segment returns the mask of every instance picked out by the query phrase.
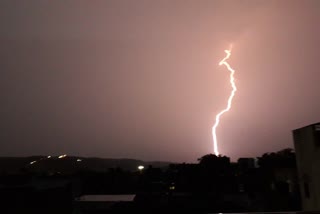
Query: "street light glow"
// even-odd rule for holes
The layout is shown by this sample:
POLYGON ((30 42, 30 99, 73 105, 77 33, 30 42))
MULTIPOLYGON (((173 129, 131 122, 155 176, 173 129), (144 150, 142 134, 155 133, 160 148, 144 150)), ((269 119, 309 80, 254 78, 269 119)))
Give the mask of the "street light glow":
POLYGON ((59 159, 64 158, 68 155, 65 154, 63 155, 61 155, 58 157, 59 159))

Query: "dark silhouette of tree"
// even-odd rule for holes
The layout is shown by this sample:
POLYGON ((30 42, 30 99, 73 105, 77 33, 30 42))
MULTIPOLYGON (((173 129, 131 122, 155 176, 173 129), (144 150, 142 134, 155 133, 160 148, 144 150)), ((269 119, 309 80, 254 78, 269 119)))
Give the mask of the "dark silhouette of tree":
POLYGON ((258 163, 260 167, 265 169, 282 168, 295 168, 296 166, 296 159, 294 150, 290 148, 286 148, 277 152, 267 153, 264 154, 260 157, 258 157, 258 163))
POLYGON ((227 168, 230 166, 230 158, 229 158, 226 156, 217 156, 213 154, 207 154, 198 159, 199 163, 200 166, 207 169, 217 171, 215 170, 219 170, 227 168))
POLYGON ((263 181, 263 186, 265 201, 267 201, 266 207, 268 208, 268 211, 286 211, 293 207, 299 208, 299 190, 297 185, 296 168, 296 159, 294 150, 290 148, 286 148, 277 152, 267 153, 263 154, 260 158, 259 156, 258 159, 259 170, 261 178, 260 180, 263 181), (290 185, 292 189, 290 193, 290 185), (291 179, 289 184, 288 179, 291 179), (293 187, 292 183, 295 183, 293 187))

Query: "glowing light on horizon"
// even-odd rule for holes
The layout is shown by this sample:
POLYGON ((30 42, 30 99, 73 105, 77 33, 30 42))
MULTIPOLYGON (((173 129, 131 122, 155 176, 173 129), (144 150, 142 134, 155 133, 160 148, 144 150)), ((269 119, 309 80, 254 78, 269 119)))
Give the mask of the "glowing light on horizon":
POLYGON ((215 118, 215 123, 212 128, 213 143, 214 151, 215 155, 219 156, 218 143, 217 137, 216 133, 216 130, 219 125, 220 121, 220 117, 226 112, 227 112, 231 109, 232 105, 232 101, 236 91, 237 91, 237 88, 236 88, 234 76, 235 70, 231 68, 231 67, 226 61, 231 55, 232 46, 230 46, 229 50, 225 50, 226 55, 219 63, 220 66, 224 64, 230 73, 230 83, 232 87, 232 90, 227 102, 227 107, 218 113, 215 118))
POLYGON ((63 155, 61 155, 58 157, 59 159, 64 158, 68 155, 65 154, 63 155))
POLYGON ((144 169, 144 166, 140 165, 139 167, 138 165, 138 168, 140 171, 144 169))
POLYGON ((37 162, 38 161, 34 161, 30 162, 30 164, 31 165, 37 162))

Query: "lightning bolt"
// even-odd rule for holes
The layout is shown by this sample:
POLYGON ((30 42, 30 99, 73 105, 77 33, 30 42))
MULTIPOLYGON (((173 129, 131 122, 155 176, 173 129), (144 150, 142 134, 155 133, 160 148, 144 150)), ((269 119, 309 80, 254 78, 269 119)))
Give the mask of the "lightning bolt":
POLYGON ((229 49, 230 50, 225 50, 226 55, 219 63, 220 66, 224 64, 230 73, 230 83, 232 87, 232 90, 227 103, 227 107, 217 114, 215 118, 215 123, 212 128, 212 132, 213 140, 214 151, 215 155, 219 155, 218 147, 218 143, 217 139, 216 130, 219 125, 220 121, 220 117, 226 112, 227 112, 231 109, 232 105, 232 101, 236 91, 237 91, 237 88, 236 88, 234 76, 235 70, 231 68, 231 67, 227 62, 226 60, 231 56, 232 44, 229 49))

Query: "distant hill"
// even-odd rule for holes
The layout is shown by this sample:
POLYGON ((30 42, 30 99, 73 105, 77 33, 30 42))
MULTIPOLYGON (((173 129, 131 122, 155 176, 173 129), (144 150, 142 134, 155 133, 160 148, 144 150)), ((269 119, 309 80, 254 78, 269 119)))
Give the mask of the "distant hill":
POLYGON ((33 156, 29 157, 0 157, 0 173, 13 173, 27 171, 36 171, 55 172, 72 173, 78 171, 83 171, 88 170, 101 172, 110 170, 112 168, 120 168, 124 170, 131 171, 138 171, 137 167, 141 165, 145 167, 149 167, 150 166, 158 168, 164 168, 171 164, 170 162, 166 162, 156 161, 148 162, 140 160, 132 159, 121 159, 99 158, 88 158, 71 156, 67 156, 63 158, 58 158, 57 156, 48 158, 47 156, 33 156))

